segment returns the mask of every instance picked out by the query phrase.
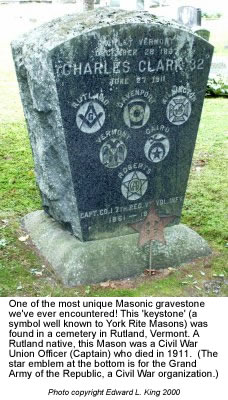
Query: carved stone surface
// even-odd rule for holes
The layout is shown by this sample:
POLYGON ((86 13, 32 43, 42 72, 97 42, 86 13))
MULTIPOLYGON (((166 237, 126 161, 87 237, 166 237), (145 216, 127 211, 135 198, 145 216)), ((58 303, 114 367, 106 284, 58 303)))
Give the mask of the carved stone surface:
POLYGON ((179 7, 177 11, 178 11, 177 19, 178 23, 188 26, 188 27, 201 26, 201 9, 190 6, 182 6, 180 7, 179 7))
MULTIPOLYGON (((23 225, 25 229, 29 234, 32 241, 39 253, 50 263, 54 270, 61 280, 67 286, 73 286, 83 284, 97 283, 112 279, 122 279, 141 274, 149 267, 150 243, 142 247, 138 247, 139 234, 137 233, 131 235, 115 237, 96 241, 82 242, 77 239, 67 231, 62 229, 61 225, 56 222, 42 211, 37 211, 26 215, 23 219, 23 225)), ((211 251, 205 240, 192 230, 184 225, 180 224, 178 225, 165 228, 164 232, 166 244, 161 243, 157 241, 152 242, 151 249, 152 258, 150 268, 156 269, 179 266, 184 263, 203 257, 210 255, 211 251)))
POLYGON ((172 217, 173 223, 179 223, 191 164, 213 49, 211 45, 184 27, 143 12, 128 12, 120 10, 99 9, 86 14, 68 15, 48 23, 23 36, 12 44, 14 58, 34 159, 37 182, 41 193, 44 210, 56 220, 60 222, 77 237, 84 241, 128 234, 135 232, 130 226, 144 220, 152 206, 160 218, 172 217))
POLYGON ((210 35, 210 31, 202 27, 197 27, 194 29, 194 33, 195 33, 204 39, 208 41, 209 41, 210 35))

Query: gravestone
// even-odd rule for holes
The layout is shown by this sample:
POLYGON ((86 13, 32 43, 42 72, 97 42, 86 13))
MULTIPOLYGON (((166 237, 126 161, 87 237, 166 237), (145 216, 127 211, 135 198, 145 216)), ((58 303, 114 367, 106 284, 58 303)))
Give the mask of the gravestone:
POLYGON ((139 10, 144 10, 144 5, 145 1, 143 0, 137 0, 136 3, 136 9, 139 10))
POLYGON ((200 26, 201 26, 201 10, 198 8, 197 8, 190 6, 182 6, 178 8, 177 13, 177 19, 178 23, 182 24, 189 27, 200 26))
POLYGON ((153 241, 152 266, 156 268, 179 264, 210 253, 209 247, 199 236, 191 233, 179 224, 204 97, 213 49, 211 45, 187 29, 169 21, 164 21, 145 12, 101 9, 86 14, 68 15, 48 23, 23 36, 12 44, 18 80, 32 147, 37 180, 46 214, 38 212, 30 217, 25 217, 24 224, 38 248, 59 273, 66 284, 71 285, 124 277, 140 273, 148 264, 149 257, 148 242, 153 241), (56 224, 47 214, 62 225, 56 224), (77 241, 68 231, 83 242, 77 241))
POLYGON ((120 7, 120 0, 110 0, 110 5, 109 3, 110 7, 120 7))
POLYGON ((210 70, 210 77, 212 77, 218 75, 222 77, 225 81, 226 82, 228 82, 228 61, 226 56, 215 56, 214 54, 210 70))
POLYGON ((208 41, 210 36, 210 31, 201 26, 201 9, 189 6, 183 6, 178 8, 177 20, 178 22, 179 23, 189 27, 190 28, 196 33, 204 39, 208 41))
POLYGON ((208 41, 209 41, 210 35, 210 31, 202 27, 198 28, 197 26, 194 30, 194 32, 204 39, 208 41))

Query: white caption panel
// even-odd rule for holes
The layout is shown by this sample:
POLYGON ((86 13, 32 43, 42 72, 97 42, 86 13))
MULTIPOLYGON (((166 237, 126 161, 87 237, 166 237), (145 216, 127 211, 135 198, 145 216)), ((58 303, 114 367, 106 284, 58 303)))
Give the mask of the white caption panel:
POLYGON ((147 399, 152 398, 189 400, 204 398, 208 400, 225 398, 225 376, 226 372, 225 341, 225 318, 227 307, 227 299, 217 298, 206 299, 202 298, 82 298, 22 298, 8 299, 1 299, 2 318, 1 341, 1 367, 2 389, 4 393, 4 400, 10 400, 15 398, 32 399, 40 399, 65 398, 69 399, 84 398, 88 399, 133 398, 147 399))

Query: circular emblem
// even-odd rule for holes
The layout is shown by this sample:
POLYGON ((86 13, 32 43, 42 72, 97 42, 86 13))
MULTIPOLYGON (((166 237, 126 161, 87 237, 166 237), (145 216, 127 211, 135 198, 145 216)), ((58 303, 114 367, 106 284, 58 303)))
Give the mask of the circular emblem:
POLYGON ((149 118, 150 114, 150 109, 147 103, 143 100, 139 98, 135 98, 127 103, 127 104, 124 108, 124 112, 123 114, 124 120, 127 126, 131 128, 136 129, 143 127, 147 122, 149 118))
POLYGON ((108 168, 115 168, 122 164, 125 160, 127 155, 127 150, 126 146, 123 141, 115 138, 114 138, 107 140, 102 146, 100 152, 100 160, 102 164, 108 168))
POLYGON ((166 157, 169 152, 170 146, 168 138, 164 135, 159 133, 160 134, 155 134, 149 138, 145 144, 144 149, 145 155, 148 160, 153 162, 154 163, 158 163, 162 161, 166 157))
POLYGON ((175 125, 180 125, 186 122, 189 118, 191 114, 191 103, 187 97, 181 95, 175 97, 171 99, 167 106, 167 110, 166 111, 167 117, 170 122, 175 125))
POLYGON ((100 103, 98 101, 94 100, 90 100, 81 105, 81 106, 78 110, 76 116, 76 122, 78 127, 82 132, 87 133, 94 133, 98 131, 103 125, 105 121, 105 113, 104 109, 100 103))
POLYGON ((145 193, 148 187, 148 180, 146 176, 140 171, 135 171, 131 172, 125 176, 122 182, 121 189, 123 195, 126 199, 131 201, 140 199, 145 193))

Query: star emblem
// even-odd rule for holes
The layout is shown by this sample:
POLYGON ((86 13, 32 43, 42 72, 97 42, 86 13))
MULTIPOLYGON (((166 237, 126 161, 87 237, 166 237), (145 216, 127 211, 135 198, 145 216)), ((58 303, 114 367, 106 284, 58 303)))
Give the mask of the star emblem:
POLYGON ((158 163, 164 160, 168 154, 170 149, 170 143, 168 138, 164 135, 159 133, 160 134, 155 134, 150 137, 146 142, 144 147, 144 151, 146 158, 154 163, 158 163))
POLYGON ((162 242, 163 244, 167 244, 166 243, 164 235, 164 229, 169 223, 173 221, 175 217, 174 216, 160 217, 157 213, 156 208, 155 210, 154 205, 150 210, 145 220, 134 224, 129 225, 139 233, 139 240, 138 242, 139 246, 143 246, 148 242, 155 240, 162 242))
POLYGON ((151 159, 154 160, 158 159, 160 161, 162 159, 164 152, 161 148, 161 147, 158 146, 154 148, 151 152, 151 159))
POLYGON ((146 177, 142 172, 138 171, 136 171, 129 173, 123 180, 121 189, 123 194, 126 199, 131 200, 136 200, 142 197, 146 191, 148 186, 148 181, 146 177))

